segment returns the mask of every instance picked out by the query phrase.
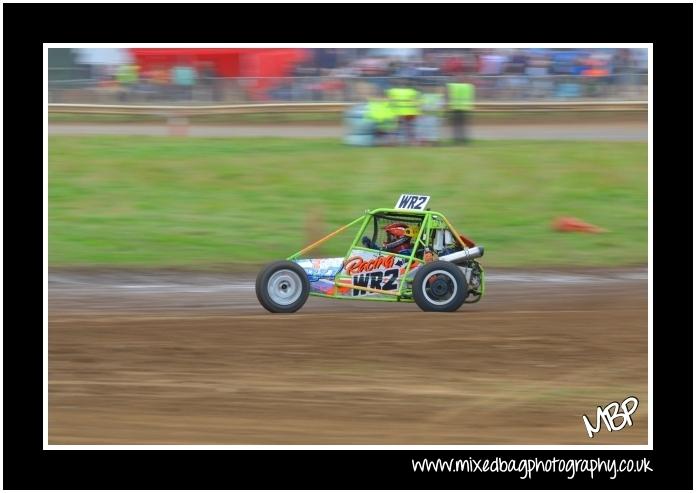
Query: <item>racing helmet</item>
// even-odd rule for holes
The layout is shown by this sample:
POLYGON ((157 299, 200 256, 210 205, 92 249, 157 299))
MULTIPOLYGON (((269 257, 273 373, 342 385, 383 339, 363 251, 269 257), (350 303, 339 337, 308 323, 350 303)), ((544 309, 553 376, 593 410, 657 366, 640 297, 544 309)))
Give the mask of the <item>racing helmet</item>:
POLYGON ((398 252, 404 249, 409 248, 411 240, 416 234, 413 229, 404 223, 397 222, 388 225, 384 228, 387 234, 387 238, 385 246, 385 249, 398 252))

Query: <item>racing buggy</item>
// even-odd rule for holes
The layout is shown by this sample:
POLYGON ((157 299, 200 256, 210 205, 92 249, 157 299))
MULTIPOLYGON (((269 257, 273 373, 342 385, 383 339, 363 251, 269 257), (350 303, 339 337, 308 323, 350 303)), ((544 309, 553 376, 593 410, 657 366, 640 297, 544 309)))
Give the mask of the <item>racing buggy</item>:
POLYGON ((484 270, 476 259, 483 256, 484 248, 457 232, 445 216, 426 207, 430 196, 403 194, 393 209, 381 208, 366 211, 365 214, 284 260, 270 263, 258 275, 256 281, 256 295, 261 305, 272 313, 289 313, 297 311, 305 304, 309 295, 340 299, 415 302, 423 311, 449 312, 458 310, 464 303, 477 303, 485 293, 484 270), (356 224, 359 228, 344 257, 330 258, 303 258, 307 252, 356 224))

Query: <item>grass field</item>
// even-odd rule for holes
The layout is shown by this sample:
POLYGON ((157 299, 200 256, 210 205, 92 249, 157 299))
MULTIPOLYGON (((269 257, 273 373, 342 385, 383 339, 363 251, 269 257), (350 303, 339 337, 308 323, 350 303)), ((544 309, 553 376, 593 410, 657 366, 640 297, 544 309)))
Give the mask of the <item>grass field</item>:
MULTIPOLYGON (((645 112, 615 111, 556 111, 550 112, 541 111, 537 112, 477 112, 472 117, 472 122, 482 124, 525 124, 582 123, 639 122, 645 122, 647 117, 645 112)), ((232 124, 303 124, 322 123, 340 125, 344 119, 343 112, 277 112, 274 113, 195 115, 187 118, 191 124, 219 125, 232 124)), ((160 115, 115 114, 89 114, 49 113, 48 118, 50 123, 112 123, 141 123, 145 124, 166 123, 167 117, 160 115)))
MULTIPOLYGON (((55 137, 49 137, 49 264, 53 266, 175 266, 200 267, 263 263, 290 255, 306 244, 308 223, 321 219, 309 229, 325 234, 359 216, 366 208, 391 207, 400 193, 411 192, 432 195, 430 206, 446 214, 458 229, 486 247, 485 266, 594 266, 643 265, 647 262, 648 178, 647 143, 508 141, 480 141, 466 147, 410 148, 350 148, 333 139, 302 140, 267 138, 224 139, 148 137, 55 137), (609 230, 604 234, 555 233, 549 228, 553 218, 563 215, 575 216, 609 230)), ((344 255, 347 244, 339 242, 321 253, 328 255, 344 255)))

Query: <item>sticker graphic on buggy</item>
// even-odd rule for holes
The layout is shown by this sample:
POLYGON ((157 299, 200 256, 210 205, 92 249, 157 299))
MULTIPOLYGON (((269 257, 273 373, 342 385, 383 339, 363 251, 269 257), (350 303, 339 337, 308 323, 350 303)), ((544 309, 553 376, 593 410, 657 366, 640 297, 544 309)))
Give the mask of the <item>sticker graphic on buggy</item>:
MULTIPOLYGON (((342 277, 341 282, 350 284, 356 287, 349 292, 351 296, 369 296, 380 297, 385 295, 358 288, 376 289, 382 291, 398 291, 400 278, 405 274, 408 260, 402 257, 375 253, 358 249, 354 249, 349 256, 341 273, 347 277, 342 277)), ((410 270, 417 267, 415 260, 410 270)))
MULTIPOLYGON (((386 291, 396 290, 398 288, 397 281, 399 273, 399 269, 391 269, 383 272, 377 271, 353 276, 353 285, 386 291)), ((369 294, 369 292, 358 289, 352 289, 352 295, 356 296, 369 294)))
POLYGON ((393 267, 395 258, 392 256, 382 256, 366 260, 361 256, 352 256, 346 263, 345 270, 347 274, 352 275, 357 273, 368 272, 381 269, 393 267))
POLYGON ((310 291, 329 296, 335 294, 334 279, 336 275, 343 267, 343 257, 336 258, 304 259, 294 261, 303 268, 307 274, 310 285, 310 291))

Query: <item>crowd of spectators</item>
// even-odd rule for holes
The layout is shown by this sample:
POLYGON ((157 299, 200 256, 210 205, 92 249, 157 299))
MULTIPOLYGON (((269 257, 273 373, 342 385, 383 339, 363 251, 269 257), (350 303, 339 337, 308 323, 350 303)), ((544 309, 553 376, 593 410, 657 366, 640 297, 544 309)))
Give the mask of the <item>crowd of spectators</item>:
POLYGON ((222 102, 271 101, 337 101, 356 102, 361 100, 362 86, 372 86, 367 90, 383 92, 389 89, 397 79, 411 79, 416 84, 431 83, 441 85, 461 74, 468 77, 475 83, 479 100, 524 100, 590 98, 640 98, 647 87, 647 49, 480 49, 432 49, 414 50, 407 56, 391 56, 388 50, 322 49, 305 63, 295 66, 289 75, 260 85, 253 77, 226 79, 218 77, 212 64, 196 64, 184 61, 173 66, 161 66, 145 70, 131 64, 95 67, 91 83, 102 94, 123 101, 213 101, 222 102))
MULTIPOLYGON (((388 89, 395 78, 409 78, 418 83, 429 80, 440 84, 462 74, 472 78, 482 99, 529 99, 593 97, 629 95, 647 84, 647 49, 463 49, 459 50, 443 49, 439 50, 420 50, 419 55, 410 58, 381 56, 344 57, 344 63, 333 67, 300 66, 294 71, 297 76, 324 78, 320 83, 303 84, 301 78, 293 82, 294 93, 306 98, 309 92, 311 99, 322 99, 342 89, 344 100, 354 99, 351 89, 359 79, 369 81, 381 91, 388 89), (296 91, 297 84, 304 86, 305 91, 296 91)), ((277 95, 287 97, 287 93, 277 95)))
POLYGON ((95 67, 93 78, 96 82, 97 89, 107 96, 112 96, 123 102, 132 101, 186 101, 205 100, 212 101, 220 98, 216 91, 218 79, 211 64, 203 64, 197 65, 190 63, 182 62, 169 67, 163 65, 144 70, 134 64, 129 63, 114 67, 110 66, 101 66, 95 67))

